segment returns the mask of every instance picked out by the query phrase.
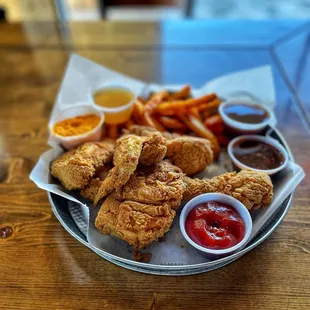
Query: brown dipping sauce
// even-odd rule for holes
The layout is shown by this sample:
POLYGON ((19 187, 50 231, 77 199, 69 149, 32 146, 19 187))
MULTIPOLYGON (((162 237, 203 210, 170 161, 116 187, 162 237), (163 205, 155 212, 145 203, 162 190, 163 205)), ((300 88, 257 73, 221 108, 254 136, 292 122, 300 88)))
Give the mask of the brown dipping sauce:
POLYGON ((274 147, 266 143, 260 141, 252 140, 247 140, 245 141, 241 141, 235 145, 234 144, 233 151, 233 155, 242 163, 250 167, 257 169, 265 170, 269 170, 277 168, 284 163, 284 157, 281 152, 274 147))
POLYGON ((260 106, 256 105, 236 104, 233 104, 226 106, 223 111, 228 116, 232 119, 239 122, 253 124, 257 124, 261 123, 269 118, 269 114, 268 113, 265 109, 260 106))

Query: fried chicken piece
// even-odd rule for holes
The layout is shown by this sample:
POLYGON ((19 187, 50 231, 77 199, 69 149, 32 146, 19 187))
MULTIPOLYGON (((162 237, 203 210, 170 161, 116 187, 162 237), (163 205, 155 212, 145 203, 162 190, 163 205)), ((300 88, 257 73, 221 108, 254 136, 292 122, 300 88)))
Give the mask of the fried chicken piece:
POLYGON ((119 188, 125 184, 129 179, 136 169, 142 149, 143 143, 143 138, 133 135, 127 135, 120 138, 116 141, 114 157, 113 158, 114 167, 109 171, 108 175, 103 182, 100 187, 94 200, 95 205, 104 197, 115 189, 119 188))
POLYGON ((97 193, 103 182, 107 176, 110 170, 113 168, 111 164, 106 164, 98 170, 96 171, 95 175, 91 178, 89 182, 80 192, 80 193, 83 197, 92 201, 94 200, 97 193))
POLYGON ((91 179, 87 185, 80 191, 81 196, 89 200, 94 201, 99 189, 101 186, 103 182, 100 178, 96 177, 92 178, 91 179))
MULTIPOLYGON (((143 203, 159 205, 169 201, 170 206, 175 209, 180 205, 185 187, 183 180, 184 175, 180 169, 167 161, 163 161, 158 164, 153 166, 143 167, 138 168, 125 185, 115 191, 116 198, 120 200, 130 200, 143 203)), ((104 178, 93 177, 87 186, 80 191, 81 195, 86 198, 92 201, 94 200, 97 193, 103 182, 104 178)))
POLYGON ((152 127, 148 126, 136 125, 134 125, 129 128, 130 129, 125 129, 124 132, 126 134, 132 134, 143 137, 144 136, 148 137, 155 133, 160 133, 158 130, 152 127))
POLYGON ((160 133, 155 129, 151 127, 135 125, 130 127, 129 132, 136 135, 149 137, 157 133, 162 135, 166 142, 167 149, 166 158, 170 159, 172 163, 180 168, 186 175, 190 176, 198 173, 204 170, 213 160, 213 153, 210 142, 206 139, 202 138, 187 136, 181 136, 177 134, 167 133, 169 132, 160 133))
POLYGON ((209 141, 205 139, 186 136, 181 136, 167 141, 167 149, 166 158, 170 159, 172 163, 180 168, 186 175, 190 176, 198 173, 204 170, 208 165, 212 163, 213 159, 213 154, 210 143, 209 141))
POLYGON ((161 205, 150 205, 132 201, 126 201, 122 202, 116 199, 113 194, 108 196, 102 205, 95 221, 95 227, 104 234, 111 234, 125 241, 131 245, 133 245, 136 250, 143 248, 164 235, 169 229, 175 216, 175 211, 171 209, 168 203, 161 205))
POLYGON ((149 166, 160 162, 165 156, 167 151, 166 142, 163 136, 158 132, 155 132, 144 138, 143 147, 141 155, 139 159, 139 163, 149 166))
POLYGON ((84 187, 95 173, 97 169, 101 167, 106 163, 112 160, 114 151, 114 140, 108 139, 101 142, 87 142, 78 147, 63 154, 53 161, 51 165, 51 174, 55 177, 59 179, 62 184, 67 190, 80 189, 84 187))
POLYGON ((163 161, 152 167, 146 167, 140 168, 134 173, 126 184, 115 192, 115 196, 117 199, 122 201, 127 200, 156 205, 162 205, 168 202, 171 208, 175 209, 178 208, 182 200, 184 189, 185 191, 185 185, 183 181, 183 174, 181 170, 167 161, 163 161))
POLYGON ((185 187, 183 180, 183 174, 179 168, 167 161, 163 161, 151 167, 141 167, 133 174, 125 185, 107 197, 102 205, 95 222, 96 227, 104 234, 111 234, 116 236, 134 246, 136 250, 143 248, 164 235, 169 229, 176 214, 174 210, 180 205, 185 187))
POLYGON ((269 176, 265 173, 248 170, 243 170, 238 173, 234 172, 217 176, 209 180, 205 179, 192 179, 188 177, 184 177, 184 180, 186 187, 183 197, 183 199, 187 201, 200 194, 217 192, 229 195, 239 200, 250 210, 262 208, 270 204, 273 196, 273 185, 269 176))
MULTIPOLYGON (((114 168, 110 172, 100 187, 94 200, 95 205, 104 197, 115 189, 119 188, 126 183, 137 168, 138 163, 145 165, 153 165, 161 161, 165 156, 167 149, 164 138, 159 133, 154 133, 147 137, 142 137, 135 135, 131 135, 131 134, 123 136, 116 141, 115 151, 113 160, 114 164, 114 168)), ((99 182, 93 182, 96 188, 99 182)))

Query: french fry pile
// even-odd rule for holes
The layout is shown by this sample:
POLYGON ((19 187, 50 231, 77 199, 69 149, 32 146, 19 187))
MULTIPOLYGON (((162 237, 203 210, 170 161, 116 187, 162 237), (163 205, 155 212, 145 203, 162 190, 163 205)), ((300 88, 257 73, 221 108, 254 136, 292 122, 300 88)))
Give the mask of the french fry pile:
MULTIPOLYGON (((187 134, 205 138, 210 140, 216 159, 220 152, 220 144, 226 144, 227 141, 223 134, 223 123, 218 113, 218 108, 222 101, 213 93, 197 98, 191 98, 191 89, 189 85, 174 93, 163 90, 155 93, 146 99, 139 97, 134 104, 133 111, 131 119, 124 124, 118 126, 128 128, 134 124, 150 126, 155 128, 161 132, 166 131, 175 132, 181 134, 187 134)), ((111 125, 106 129, 110 137, 116 138, 120 129, 115 125, 111 125)))

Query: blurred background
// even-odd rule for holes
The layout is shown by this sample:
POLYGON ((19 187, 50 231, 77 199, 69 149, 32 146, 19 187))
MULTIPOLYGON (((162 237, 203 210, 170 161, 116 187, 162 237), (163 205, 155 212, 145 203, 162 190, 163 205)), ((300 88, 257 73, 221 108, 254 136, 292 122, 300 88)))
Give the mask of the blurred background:
POLYGON ((184 19, 186 18, 197 19, 220 18, 264 19, 279 18, 308 18, 310 15, 310 0, 263 0, 259 1, 247 0, 135 0, 41 0, 0 0, 1 20, 8 22, 14 22, 38 20, 86 21, 111 20, 142 21, 146 21, 166 19, 184 19))

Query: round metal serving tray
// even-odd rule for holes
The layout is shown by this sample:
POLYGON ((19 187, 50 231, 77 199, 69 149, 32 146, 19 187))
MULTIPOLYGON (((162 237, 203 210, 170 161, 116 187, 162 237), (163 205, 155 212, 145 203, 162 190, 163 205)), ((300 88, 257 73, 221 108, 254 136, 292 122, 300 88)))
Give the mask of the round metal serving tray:
MULTIPOLYGON (((281 205, 272 217, 264 226, 252 241, 242 250, 229 256, 214 261, 210 261, 203 263, 191 265, 158 265, 147 263, 138 262, 120 257, 101 250, 100 251, 88 243, 83 226, 82 218, 78 214, 73 216, 69 209, 69 201, 63 197, 50 193, 48 193, 53 212, 65 229, 75 238, 100 256, 115 264, 131 270, 152 274, 165 275, 183 275, 196 274, 205 272, 220 268, 232 262, 242 256, 249 251, 253 249, 269 237, 272 233, 279 225, 289 210, 292 200, 294 194, 290 194, 281 205)), ((285 140, 278 130, 274 129, 273 130, 270 136, 279 141, 286 149, 292 160, 293 158, 291 152, 285 140)))

